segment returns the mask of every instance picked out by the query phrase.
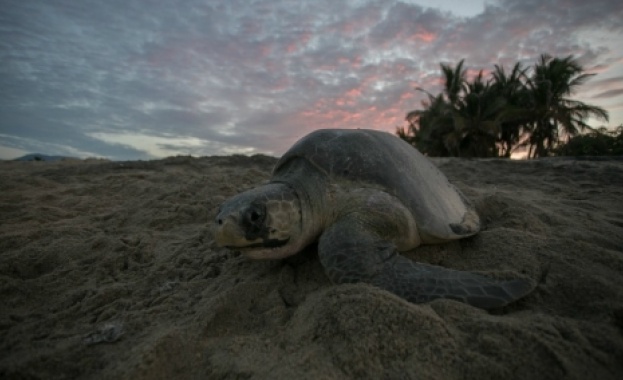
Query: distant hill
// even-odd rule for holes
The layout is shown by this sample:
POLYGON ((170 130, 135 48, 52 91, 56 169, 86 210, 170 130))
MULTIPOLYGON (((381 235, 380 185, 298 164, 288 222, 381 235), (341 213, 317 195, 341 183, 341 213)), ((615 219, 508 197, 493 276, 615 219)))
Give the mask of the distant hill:
POLYGON ((28 154, 18 158, 14 159, 14 161, 44 161, 49 162, 65 160, 73 160, 78 159, 73 157, 59 156, 54 156, 36 153, 32 153, 34 154, 28 154))

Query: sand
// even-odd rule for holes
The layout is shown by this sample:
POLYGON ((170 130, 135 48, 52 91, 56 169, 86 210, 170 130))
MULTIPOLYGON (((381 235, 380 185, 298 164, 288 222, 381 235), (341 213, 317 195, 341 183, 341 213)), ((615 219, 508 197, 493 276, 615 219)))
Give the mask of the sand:
POLYGON ((438 300, 425 304, 413 304, 368 285, 332 285, 325 275, 313 246, 297 256, 281 261, 250 261, 239 253, 216 247, 209 227, 219 204, 230 196, 266 181, 275 159, 263 156, 199 158, 179 157, 147 162, 0 162, 0 378, 7 379, 273 379, 588 379, 623 379, 623 160, 551 159, 529 161, 438 159, 433 161, 475 203, 485 225, 476 237, 448 244, 423 247, 405 254, 415 260, 502 277, 529 277, 540 284, 531 295, 505 308, 489 312, 449 300, 438 300))

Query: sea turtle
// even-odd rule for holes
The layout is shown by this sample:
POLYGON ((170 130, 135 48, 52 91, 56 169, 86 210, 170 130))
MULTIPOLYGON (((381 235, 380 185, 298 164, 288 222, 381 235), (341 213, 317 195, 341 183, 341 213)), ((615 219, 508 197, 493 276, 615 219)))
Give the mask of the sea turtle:
POLYGON ((234 196, 221 205, 215 223, 215 239, 218 245, 242 252, 251 259, 277 259, 295 254, 317 240, 320 261, 330 279, 335 283, 365 282, 389 291, 414 303, 426 302, 436 298, 451 298, 485 309, 500 307, 526 295, 533 289, 532 282, 522 279, 499 281, 476 274, 416 262, 401 256, 399 252, 413 249, 421 244, 439 243, 475 235, 480 229, 480 219, 470 203, 425 156, 404 141, 388 133, 372 130, 351 130, 328 129, 314 131, 296 143, 279 160, 268 183, 234 196))

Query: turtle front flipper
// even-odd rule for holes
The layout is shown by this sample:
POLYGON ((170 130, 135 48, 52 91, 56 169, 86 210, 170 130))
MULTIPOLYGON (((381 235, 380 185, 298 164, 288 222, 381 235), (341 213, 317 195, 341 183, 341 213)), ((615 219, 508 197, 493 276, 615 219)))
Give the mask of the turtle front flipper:
POLYGON ((427 302, 437 298, 445 298, 457 300, 484 309, 502 307, 528 294, 534 287, 530 281, 522 279, 499 281, 476 274, 415 262, 400 255, 391 241, 381 236, 370 223, 354 217, 348 217, 339 221, 327 229, 322 235, 319 242, 319 257, 330 279, 335 283, 346 283, 363 282, 377 286, 415 303, 427 302))

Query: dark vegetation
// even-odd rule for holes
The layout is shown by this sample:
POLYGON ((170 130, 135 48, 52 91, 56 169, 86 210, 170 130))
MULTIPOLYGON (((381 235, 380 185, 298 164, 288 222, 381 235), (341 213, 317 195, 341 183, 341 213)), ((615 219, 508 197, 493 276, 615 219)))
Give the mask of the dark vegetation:
POLYGON ((471 80, 467 78, 463 59, 455 66, 440 64, 445 88, 440 94, 434 95, 421 88, 415 88, 427 94, 428 99, 422 103, 423 108, 409 112, 406 117, 408 126, 397 128, 397 134, 425 154, 433 156, 482 157, 510 157, 513 152, 523 150, 528 158, 544 157, 554 155, 622 155, 623 125, 613 132, 604 128, 594 129, 585 123, 590 116, 608 122, 608 113, 604 109, 569 98, 594 74, 585 73, 583 67, 571 56, 559 59, 543 54, 533 66, 525 67, 517 62, 508 73, 502 66, 497 65, 487 78, 482 71, 471 80))
POLYGON ((602 127, 584 134, 578 135, 570 139, 567 143, 560 146, 554 150, 554 155, 569 156, 619 156, 623 155, 623 124, 612 131, 602 127))
POLYGON ((60 161, 65 160, 76 159, 75 158, 63 156, 57 156, 47 155, 38 153, 34 153, 32 154, 28 154, 18 158, 14 159, 14 161, 60 161))

